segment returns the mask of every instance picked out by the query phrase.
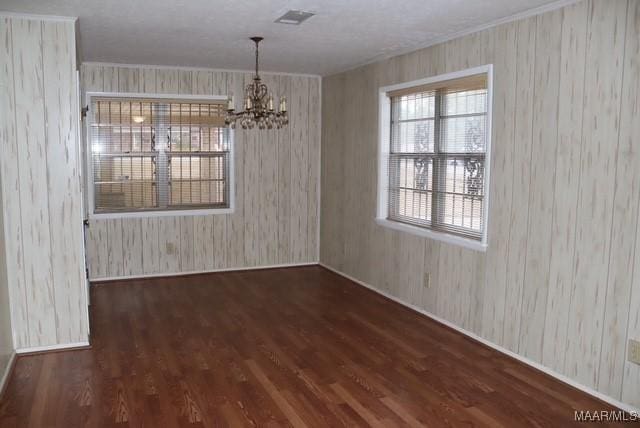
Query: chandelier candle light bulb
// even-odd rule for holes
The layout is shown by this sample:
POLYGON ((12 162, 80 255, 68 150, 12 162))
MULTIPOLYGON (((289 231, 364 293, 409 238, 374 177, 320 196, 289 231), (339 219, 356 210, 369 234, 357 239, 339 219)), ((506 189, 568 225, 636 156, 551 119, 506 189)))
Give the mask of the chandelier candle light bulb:
POLYGON ((275 111, 275 106, 273 94, 269 91, 267 85, 262 83, 259 73, 259 66, 258 45, 263 37, 252 37, 251 39, 255 44, 256 49, 255 58, 255 75, 252 83, 248 84, 245 89, 244 106, 244 111, 236 112, 234 108, 234 103, 233 96, 230 96, 227 103, 227 111, 224 123, 234 129, 238 121, 243 129, 253 129, 257 124, 259 129, 265 129, 280 128, 288 124, 288 116, 285 96, 281 97, 279 103, 279 109, 275 111))

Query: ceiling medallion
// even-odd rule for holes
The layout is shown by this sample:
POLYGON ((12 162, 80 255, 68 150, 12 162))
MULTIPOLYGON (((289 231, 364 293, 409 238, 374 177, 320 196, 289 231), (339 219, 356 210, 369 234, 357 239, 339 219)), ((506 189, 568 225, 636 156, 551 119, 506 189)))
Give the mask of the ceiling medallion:
POLYGON ((245 89, 245 95, 243 103, 244 111, 235 112, 233 95, 228 100, 227 111, 225 119, 225 123, 232 128, 235 128, 237 123, 244 129, 252 129, 257 126, 260 129, 265 129, 280 128, 288 124, 288 118, 286 100, 284 96, 280 98, 277 111, 274 107, 274 99, 266 84, 262 83, 259 73, 258 57, 258 43, 264 39, 261 37, 252 37, 250 38, 255 44, 255 76, 252 83, 248 84, 245 89))

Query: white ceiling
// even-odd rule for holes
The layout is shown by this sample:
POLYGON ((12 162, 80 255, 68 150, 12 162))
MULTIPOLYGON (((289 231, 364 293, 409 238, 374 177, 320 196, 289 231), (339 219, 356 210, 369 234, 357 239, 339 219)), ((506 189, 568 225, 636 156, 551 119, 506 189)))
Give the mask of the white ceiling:
POLYGON ((79 17, 81 55, 84 61, 239 69, 251 69, 253 65, 253 48, 248 36, 259 35, 266 37, 261 46, 261 70, 325 75, 422 47, 457 33, 487 25, 497 20, 556 2, 546 0, 250 0, 0 0, 0 11, 79 17), (299 26, 277 24, 272 22, 289 9, 311 11, 317 14, 299 26))

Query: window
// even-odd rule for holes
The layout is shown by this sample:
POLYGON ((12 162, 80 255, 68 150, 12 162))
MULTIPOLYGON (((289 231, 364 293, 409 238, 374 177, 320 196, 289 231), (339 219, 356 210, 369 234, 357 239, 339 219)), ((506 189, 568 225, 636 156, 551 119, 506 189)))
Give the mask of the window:
POLYGON ((486 248, 486 227, 490 125, 490 91, 491 65, 381 89, 381 121, 378 219, 380 224, 478 249, 486 248))
POLYGON ((142 96, 89 95, 90 100, 89 145, 88 150, 90 162, 93 214, 140 213, 189 210, 192 214, 199 210, 229 210, 231 206, 231 144, 230 131, 224 124, 224 99, 194 99, 150 98, 142 96))

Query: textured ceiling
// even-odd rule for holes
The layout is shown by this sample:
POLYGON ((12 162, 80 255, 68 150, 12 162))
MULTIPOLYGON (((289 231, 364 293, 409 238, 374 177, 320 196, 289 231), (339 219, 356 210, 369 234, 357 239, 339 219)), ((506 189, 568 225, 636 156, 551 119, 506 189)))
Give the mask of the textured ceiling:
POLYGON ((247 37, 261 34, 266 39, 261 46, 261 69, 272 71, 327 75, 378 59, 425 46, 450 35, 481 26, 503 18, 554 2, 545 0, 283 0, 0 0, 0 11, 79 17, 81 55, 84 61, 204 67, 232 69, 251 69, 253 62, 252 44, 247 37), (299 26, 277 24, 272 22, 289 9, 307 10, 318 14, 299 26))

